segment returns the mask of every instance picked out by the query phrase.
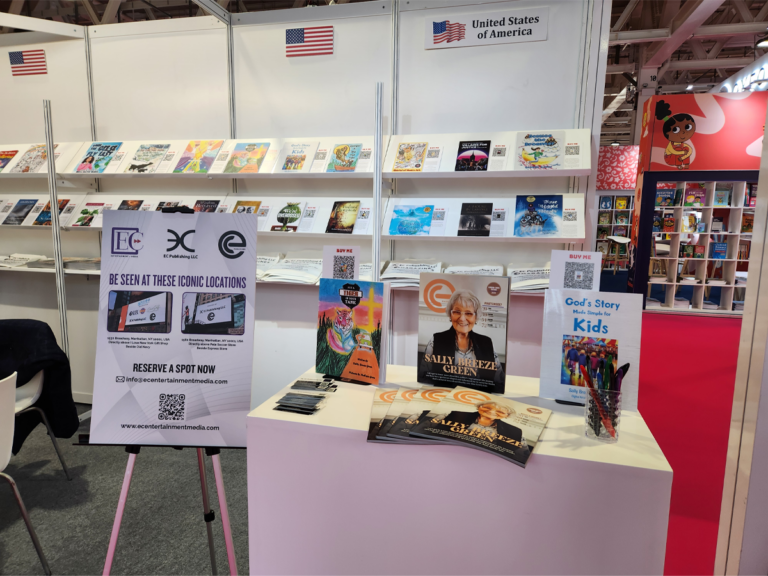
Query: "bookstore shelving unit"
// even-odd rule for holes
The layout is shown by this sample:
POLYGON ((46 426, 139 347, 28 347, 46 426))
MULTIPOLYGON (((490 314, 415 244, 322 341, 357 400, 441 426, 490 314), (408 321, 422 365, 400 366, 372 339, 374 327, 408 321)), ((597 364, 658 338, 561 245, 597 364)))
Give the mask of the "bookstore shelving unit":
POLYGON ((596 191, 597 224, 594 238, 596 251, 602 252, 607 266, 614 264, 614 260, 618 255, 618 269, 623 270, 627 269, 626 250, 622 245, 612 244, 608 237, 612 236, 627 237, 631 236, 634 205, 633 191, 596 191))

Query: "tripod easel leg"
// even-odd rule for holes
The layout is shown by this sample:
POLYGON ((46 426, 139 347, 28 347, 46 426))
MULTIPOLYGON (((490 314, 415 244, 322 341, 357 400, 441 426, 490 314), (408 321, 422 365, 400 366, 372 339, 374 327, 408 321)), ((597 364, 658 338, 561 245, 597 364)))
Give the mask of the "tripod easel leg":
POLYGON ((214 469, 214 473, 219 501, 226 547, 229 567, 231 576, 238 576, 237 567, 233 542, 230 522, 222 473, 219 456, 220 452, 219 448, 207 448, 205 453, 211 456, 214 469))
POLYGON ((126 446, 126 451, 129 455, 116 513, 109 544, 103 572, 103 576, 109 576, 113 561, 119 534, 122 519, 124 512, 131 481, 136 458, 140 448, 139 446, 126 446))
POLYGON ((197 448, 197 454, 202 494, 204 511, 204 518, 206 525, 210 556, 211 560, 212 573, 214 576, 218 575, 215 555, 215 551, 212 528, 211 524, 215 517, 215 515, 209 504, 209 496, 203 452, 203 448, 197 448))

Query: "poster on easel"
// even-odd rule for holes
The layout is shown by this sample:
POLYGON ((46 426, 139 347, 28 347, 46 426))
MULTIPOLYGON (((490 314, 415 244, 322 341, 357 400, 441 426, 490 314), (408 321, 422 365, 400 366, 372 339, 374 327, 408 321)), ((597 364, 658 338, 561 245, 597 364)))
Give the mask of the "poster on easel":
POLYGON ((256 265, 256 219, 248 214, 171 214, 136 211, 106 211, 104 218, 91 440, 94 444, 242 447, 246 445, 246 415, 250 408, 251 378, 253 358, 254 296, 256 265))

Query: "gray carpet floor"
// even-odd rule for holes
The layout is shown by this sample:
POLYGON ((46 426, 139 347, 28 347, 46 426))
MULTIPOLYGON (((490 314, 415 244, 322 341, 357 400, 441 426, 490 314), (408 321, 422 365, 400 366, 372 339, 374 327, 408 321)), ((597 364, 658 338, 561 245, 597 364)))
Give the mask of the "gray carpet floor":
MULTIPOLYGON (((58 441, 74 479, 67 481, 44 426, 39 424, 4 471, 16 481, 53 574, 102 574, 103 567, 128 455, 122 447, 88 447, 72 446, 78 437, 58 441)), ((112 574, 211 574, 196 453, 195 449, 143 448, 137 458, 112 570, 112 574)), ((8 484, 0 480, 0 574, 44 574, 8 484)), ((246 450, 226 450, 220 455, 239 573, 248 574, 248 547, 246 461, 246 450)), ((216 516, 213 526, 218 570, 221 575, 229 573, 220 514, 211 461, 206 457, 210 500, 216 516)), ((81 432, 87 432, 90 420, 81 423, 81 432)), ((81 413, 91 407, 79 404, 78 409, 81 413)))

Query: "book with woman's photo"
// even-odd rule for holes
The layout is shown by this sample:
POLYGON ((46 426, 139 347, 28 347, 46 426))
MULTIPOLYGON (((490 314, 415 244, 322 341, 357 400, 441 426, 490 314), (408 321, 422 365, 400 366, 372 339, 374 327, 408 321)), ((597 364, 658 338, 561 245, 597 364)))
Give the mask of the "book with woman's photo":
POLYGON ((525 466, 551 414, 550 410, 526 404, 507 398, 461 387, 457 387, 448 394, 425 415, 420 420, 410 431, 410 435, 419 438, 471 447, 492 453, 521 466, 525 466))
POLYGON ((418 382, 451 388, 461 386, 489 392, 503 393, 505 388, 505 375, 507 344, 507 330, 510 277, 430 273, 422 273, 420 277, 419 298, 418 382))

